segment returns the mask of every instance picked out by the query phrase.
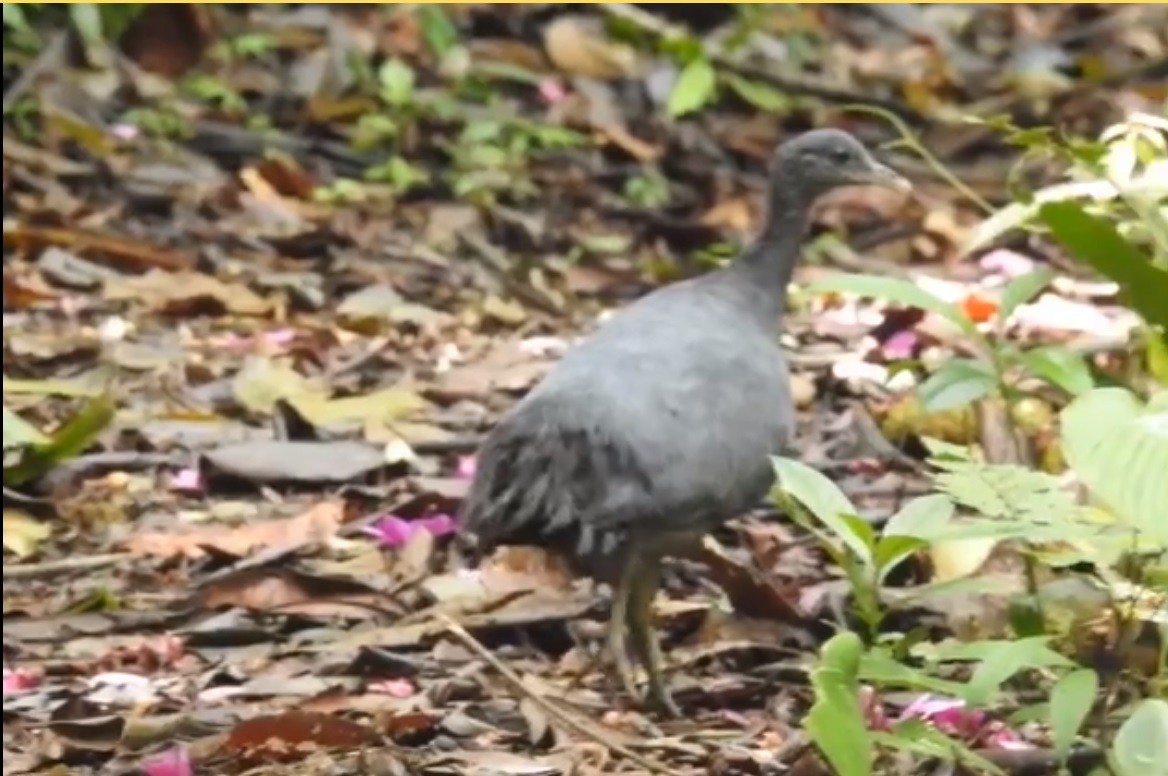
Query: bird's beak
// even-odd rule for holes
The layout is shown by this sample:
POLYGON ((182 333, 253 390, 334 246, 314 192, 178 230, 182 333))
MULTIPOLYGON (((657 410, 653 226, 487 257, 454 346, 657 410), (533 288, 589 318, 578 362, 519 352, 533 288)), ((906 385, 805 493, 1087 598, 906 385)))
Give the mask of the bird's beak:
POLYGON ((911 192, 913 188, 910 181, 889 167, 873 160, 863 177, 862 183, 881 186, 905 193, 911 192))

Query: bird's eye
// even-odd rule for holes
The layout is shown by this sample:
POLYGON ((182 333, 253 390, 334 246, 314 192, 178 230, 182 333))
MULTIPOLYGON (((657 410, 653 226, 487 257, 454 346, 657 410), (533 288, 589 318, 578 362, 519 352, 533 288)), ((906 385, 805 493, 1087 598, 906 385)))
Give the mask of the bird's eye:
POLYGON ((848 163, 851 157, 850 153, 846 148, 831 148, 828 155, 832 163, 842 165, 848 163))

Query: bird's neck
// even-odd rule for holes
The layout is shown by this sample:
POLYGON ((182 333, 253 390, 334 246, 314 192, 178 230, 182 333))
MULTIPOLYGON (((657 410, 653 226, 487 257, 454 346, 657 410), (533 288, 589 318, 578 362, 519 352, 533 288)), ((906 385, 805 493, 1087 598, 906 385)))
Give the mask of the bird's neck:
POLYGON ((762 304, 767 307, 766 314, 777 316, 783 312, 789 283, 800 254, 800 249, 807 226, 811 198, 797 196, 788 189, 773 189, 768 199, 766 216, 762 229, 729 269, 731 273, 739 275, 757 292, 762 304))

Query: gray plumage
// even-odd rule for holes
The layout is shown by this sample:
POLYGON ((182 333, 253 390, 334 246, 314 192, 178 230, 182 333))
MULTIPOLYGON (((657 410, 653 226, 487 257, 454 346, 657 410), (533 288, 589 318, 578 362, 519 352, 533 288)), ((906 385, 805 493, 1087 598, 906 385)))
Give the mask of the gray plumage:
POLYGON ((648 566, 694 542, 713 527, 758 505, 774 482, 770 456, 785 451, 791 442, 794 419, 787 366, 777 340, 777 327, 812 201, 830 188, 851 183, 903 184, 903 179, 876 162, 853 137, 836 129, 803 133, 778 148, 772 161, 768 213, 761 233, 739 257, 724 268, 656 290, 616 314, 585 341, 570 350, 549 375, 501 419, 482 446, 462 518, 484 552, 499 544, 538 545, 561 552, 585 573, 612 583, 635 573, 630 553, 645 553, 648 566))

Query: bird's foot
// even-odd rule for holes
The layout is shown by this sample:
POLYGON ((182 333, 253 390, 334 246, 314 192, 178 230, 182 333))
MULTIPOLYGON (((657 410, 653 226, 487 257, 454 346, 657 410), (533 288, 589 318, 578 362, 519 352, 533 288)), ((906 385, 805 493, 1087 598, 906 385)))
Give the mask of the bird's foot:
POLYGON ((684 715, 680 708, 674 700, 668 688, 661 682, 654 688, 655 683, 651 681, 645 700, 647 705, 663 716, 673 719, 681 719, 684 715))

